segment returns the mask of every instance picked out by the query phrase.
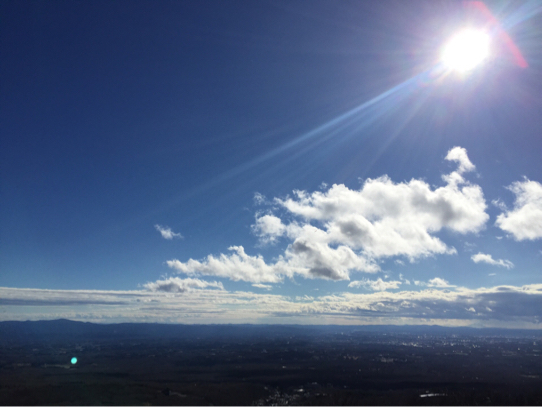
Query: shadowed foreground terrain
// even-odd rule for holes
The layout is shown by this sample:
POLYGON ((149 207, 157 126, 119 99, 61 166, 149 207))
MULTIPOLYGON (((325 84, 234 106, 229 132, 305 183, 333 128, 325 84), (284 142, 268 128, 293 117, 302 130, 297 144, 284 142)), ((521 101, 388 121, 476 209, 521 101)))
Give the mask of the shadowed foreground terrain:
POLYGON ((121 324, 103 325, 60 320, 35 322, 0 322, 0 404, 7 405, 357 405, 542 405, 542 333, 537 331, 499 330, 431 327, 355 326, 175 325, 145 324, 121 324), (79 360, 74 366, 69 362, 75 356, 79 360))

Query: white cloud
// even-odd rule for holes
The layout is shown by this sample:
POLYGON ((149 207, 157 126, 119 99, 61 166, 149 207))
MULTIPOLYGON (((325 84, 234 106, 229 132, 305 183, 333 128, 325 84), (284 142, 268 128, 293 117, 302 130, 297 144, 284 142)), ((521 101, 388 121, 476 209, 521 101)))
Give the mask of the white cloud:
POLYGON ((160 232, 160 233, 164 239, 171 240, 175 238, 181 238, 182 240, 183 236, 180 233, 176 233, 172 231, 168 226, 164 227, 160 225, 156 224, 155 229, 160 232))
POLYGON ((466 149, 459 147, 455 147, 450 150, 445 158, 446 160, 453 161, 459 164, 457 170, 450 173, 442 176, 443 180, 447 182, 449 185, 456 186, 465 182, 463 174, 467 172, 473 171, 475 167, 469 159, 467 153, 466 149))
POLYGON ((427 284, 428 287, 447 288, 450 287, 455 287, 454 285, 450 285, 449 282, 443 279, 436 277, 434 278, 429 280, 427 284))
MULTIPOLYGON (((310 194, 304 191, 296 191, 293 198, 274 200, 293 215, 300 217, 306 222, 320 222, 324 235, 320 236, 320 241, 327 244, 342 244, 354 250, 360 250, 367 258, 377 258, 391 256, 406 256, 411 260, 436 254, 454 254, 456 249, 448 247, 439 239, 432 234, 445 228, 460 233, 477 232, 482 229, 489 216, 485 212, 486 206, 481 188, 466 182, 457 172, 458 177, 443 187, 433 189, 423 181, 414 179, 407 183, 395 183, 385 176, 375 179, 367 179, 360 190, 352 190, 344 185, 334 185, 326 192, 317 191, 310 194)), ((454 160, 459 161, 463 171, 469 168, 465 150, 461 149, 452 154, 454 160)), ((291 237, 307 239, 306 228, 297 228, 297 234, 290 233, 291 237)))
MULTIPOLYGON (((310 193, 303 191, 294 191, 294 196, 283 199, 275 198, 274 203, 284 212, 282 217, 272 213, 258 214, 252 229, 262 243, 275 243, 280 238, 288 239, 289 243, 284 252, 272 263, 266 263, 261 255, 249 256, 241 246, 230 247, 234 254, 207 257, 200 261, 191 259, 186 262, 171 260, 168 265, 180 272, 191 275, 212 275, 257 283, 273 283, 298 274, 306 278, 321 278, 335 280, 349 280, 352 272, 356 271, 373 273, 379 270, 377 262, 381 257, 404 256, 411 261, 438 254, 455 254, 455 248, 449 247, 434 234, 444 229, 463 234, 477 232, 483 228, 488 218, 485 212, 486 205, 481 188, 464 180, 461 174, 473 170, 474 166, 469 160, 465 149, 456 147, 448 152, 447 159, 458 163, 458 170, 444 178, 446 185, 433 189, 424 181, 414 179, 408 182, 395 183, 386 176, 375 179, 367 179, 359 190, 350 189, 344 185, 334 185, 327 190, 310 193)), ((263 202, 263 198, 256 194, 256 202, 263 202)))
POLYGON ((504 267, 508 269, 514 268, 514 264, 508 260, 503 260, 501 259, 497 260, 493 259, 491 255, 480 252, 470 257, 476 263, 481 263, 479 262, 485 263, 496 266, 504 267))
POLYGON ((260 241, 263 243, 274 243, 278 238, 284 234, 286 230, 286 226, 282 223, 281 219, 275 216, 271 215, 264 215, 256 218, 256 223, 252 226, 252 230, 256 235, 260 237, 260 241))
POLYGON ((378 271, 378 266, 357 255, 348 247, 342 246, 335 248, 316 242, 305 242, 298 240, 290 245, 286 251, 284 256, 280 256, 276 263, 267 264, 261 255, 253 256, 246 254, 242 246, 233 246, 228 249, 234 252, 228 255, 221 254, 217 257, 210 255, 201 261, 191 259, 184 263, 177 260, 167 261, 168 266, 182 273, 190 275, 210 275, 228 278, 235 281, 241 280, 254 283, 276 283, 282 281, 284 277, 292 277, 297 274, 307 278, 321 278, 335 280, 349 280, 349 270, 361 270, 373 272, 378 271))
POLYGON ((272 288, 272 286, 270 285, 258 283, 252 284, 253 287, 269 290, 273 289, 272 288))
POLYGON ((209 282, 203 280, 190 278, 183 279, 176 277, 171 277, 164 280, 159 280, 155 282, 149 282, 143 285, 145 288, 151 291, 156 292, 183 293, 195 289, 216 288, 222 290, 224 289, 223 284, 215 281, 209 282))
POLYGON ((349 275, 352 270, 368 272, 375 272, 379 270, 377 264, 361 255, 356 254, 351 248, 346 245, 340 245, 335 248, 332 247, 324 241, 320 241, 318 235, 325 232, 305 224, 303 234, 298 237, 286 250, 287 265, 291 270, 308 278, 322 278, 334 280, 349 280, 349 275), (316 229, 311 231, 308 229, 316 229))
POLYGON ((496 225, 503 230, 510 233, 517 241, 526 240, 533 240, 542 238, 542 185, 538 182, 526 179, 522 182, 515 182, 507 188, 516 195, 514 206, 512 210, 506 211, 498 216, 496 221, 496 225))
POLYGON ((447 154, 445 158, 446 160, 458 162, 459 166, 457 171, 461 174, 472 171, 476 168, 472 163, 468 157, 466 149, 461 147, 456 146, 451 149, 447 154))
POLYGON ((228 255, 220 254, 218 258, 210 255, 202 261, 195 260, 191 259, 184 263, 177 260, 166 261, 168 266, 180 272, 190 275, 210 275, 227 278, 236 281, 241 280, 256 283, 275 283, 281 281, 282 277, 277 271, 275 265, 267 265, 262 256, 250 256, 246 254, 242 246, 233 246, 228 249, 234 253, 228 255))
POLYGON ((369 280, 365 279, 360 281, 352 281, 347 287, 358 288, 362 287, 376 291, 383 291, 391 289, 397 289, 402 284, 401 281, 383 281, 380 277, 376 280, 369 280))
POLYGON ((457 287, 454 285, 450 285, 448 281, 438 277, 434 277, 436 278, 431 279, 427 282, 420 281, 416 280, 414 280, 414 284, 417 286, 423 286, 435 288, 446 288, 457 287))

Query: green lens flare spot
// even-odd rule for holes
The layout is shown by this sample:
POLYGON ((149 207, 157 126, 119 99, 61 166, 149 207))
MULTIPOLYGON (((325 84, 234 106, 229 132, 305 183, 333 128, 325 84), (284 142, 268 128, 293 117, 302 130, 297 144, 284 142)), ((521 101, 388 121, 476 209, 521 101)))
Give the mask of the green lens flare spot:
POLYGON ((76 357, 72 357, 71 362, 72 365, 75 365, 77 363, 77 359, 76 357))

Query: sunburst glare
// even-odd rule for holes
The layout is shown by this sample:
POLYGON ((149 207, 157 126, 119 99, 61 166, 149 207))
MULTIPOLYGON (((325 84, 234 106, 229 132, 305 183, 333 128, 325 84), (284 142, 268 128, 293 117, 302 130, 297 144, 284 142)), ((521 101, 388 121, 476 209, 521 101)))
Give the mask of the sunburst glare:
POLYGON ((490 36, 485 32, 480 30, 470 29, 464 29, 451 38, 444 48, 442 54, 442 61, 447 68, 461 73, 465 73, 470 71, 485 61, 490 56, 490 36))

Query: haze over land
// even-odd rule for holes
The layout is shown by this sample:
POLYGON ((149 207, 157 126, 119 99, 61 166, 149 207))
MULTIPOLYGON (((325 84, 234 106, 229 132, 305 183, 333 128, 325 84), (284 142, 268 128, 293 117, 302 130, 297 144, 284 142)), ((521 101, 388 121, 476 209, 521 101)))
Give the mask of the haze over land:
POLYGON ((540 403, 542 392, 540 385, 541 331, 430 327, 398 327, 314 326, 110 324, 95 324, 59 320, 35 322, 0 322, 0 405, 86 405, 398 405, 535 405, 540 403), (77 363, 69 363, 74 356, 77 363))

